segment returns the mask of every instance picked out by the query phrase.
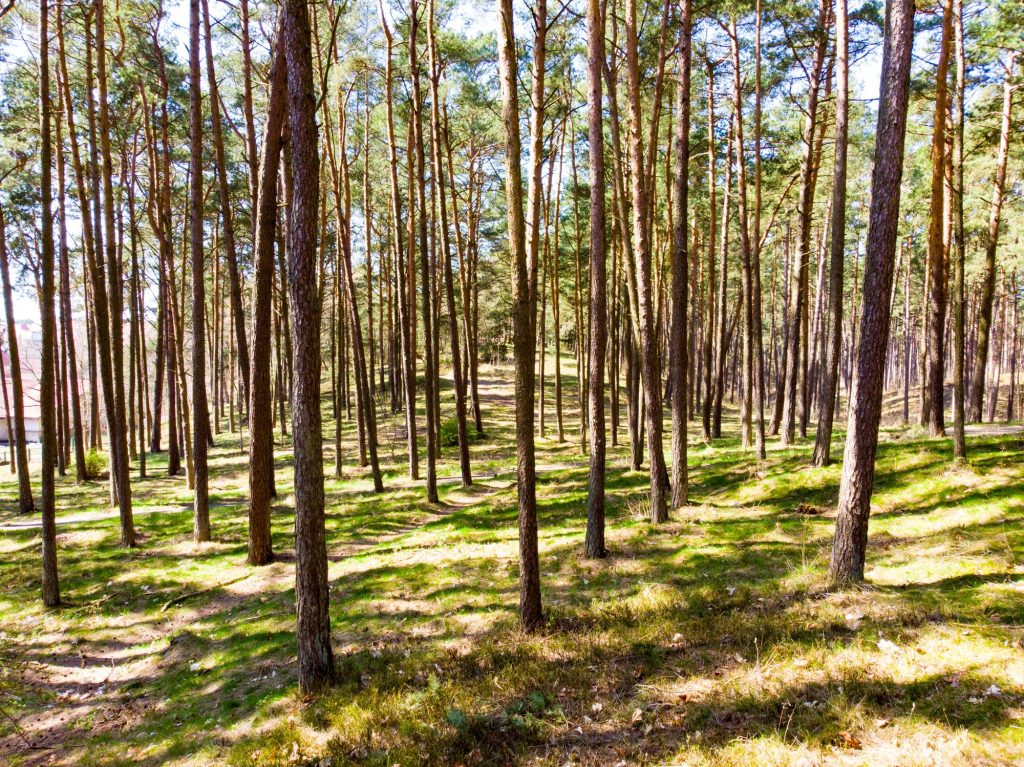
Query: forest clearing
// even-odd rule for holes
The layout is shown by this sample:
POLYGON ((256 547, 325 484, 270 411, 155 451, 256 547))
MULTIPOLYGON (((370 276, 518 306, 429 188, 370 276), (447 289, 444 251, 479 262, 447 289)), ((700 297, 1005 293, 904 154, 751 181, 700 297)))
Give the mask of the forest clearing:
POLYGON ((1023 3, 1005 0, 313 0, 6 0, 0 13, 0 766, 546 767, 1024 767, 1024 295, 1023 3))

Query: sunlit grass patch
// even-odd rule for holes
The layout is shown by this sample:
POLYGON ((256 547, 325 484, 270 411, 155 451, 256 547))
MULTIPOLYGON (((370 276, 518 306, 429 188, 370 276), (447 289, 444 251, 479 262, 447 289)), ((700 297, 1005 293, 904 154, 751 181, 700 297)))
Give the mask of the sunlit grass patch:
MULTIPOLYGON (((58 528, 64 609, 48 613, 39 605, 38 538, 34 529, 10 529, 0 534, 0 703, 34 737, 46 725, 64 733, 59 758, 73 765, 202 765, 419 764, 654 765, 1009 764, 1024 751, 1024 628, 1024 446, 1016 433, 970 437, 971 464, 951 470, 947 442, 896 429, 879 449, 865 588, 836 591, 825 580, 840 467, 810 468, 808 441, 755 462, 733 437, 702 447, 691 433, 690 504, 658 527, 648 521, 649 474, 630 470, 628 443, 609 449, 607 559, 584 559, 587 467, 578 447, 573 370, 566 366, 566 443, 554 439, 553 418, 537 457, 542 586, 548 624, 540 635, 528 636, 517 629, 518 567, 512 413, 507 370, 487 370, 486 434, 473 444, 475 484, 460 488, 457 451, 446 449, 439 464, 441 504, 427 504, 422 484, 407 478, 402 416, 381 412, 385 493, 374 494, 368 470, 357 466, 353 424, 343 423, 343 477, 333 478, 333 421, 325 399, 326 521, 337 685, 312 702, 298 699, 295 688, 292 480, 287 443, 279 444, 273 519, 275 564, 256 569, 245 566, 247 481, 236 435, 222 433, 211 457, 213 544, 191 543, 191 495, 181 477, 169 478, 159 456, 135 487, 140 549, 120 550, 105 483, 59 485, 60 516, 79 520, 58 528), (61 705, 78 712, 74 728, 46 719, 61 705)), ((0 722, 0 738, 18 737, 7 720, 0 722)))

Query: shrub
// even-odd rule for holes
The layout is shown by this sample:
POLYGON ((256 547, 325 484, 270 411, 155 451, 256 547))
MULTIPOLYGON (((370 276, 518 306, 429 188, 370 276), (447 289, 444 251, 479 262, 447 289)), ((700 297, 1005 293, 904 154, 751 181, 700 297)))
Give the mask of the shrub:
POLYGON ((458 431, 458 424, 456 419, 447 419, 441 425, 439 437, 441 447, 454 447, 459 444, 458 431))
POLYGON ((86 475, 88 479, 99 479, 107 467, 107 455, 104 453, 94 448, 88 451, 85 456, 85 463, 86 475))
MULTIPOLYGON (((457 419, 452 418, 444 421, 441 425, 439 435, 439 439, 441 447, 455 447, 459 445, 458 424, 457 419)), ((478 436, 471 423, 467 423, 467 437, 470 444, 476 443, 478 436)))

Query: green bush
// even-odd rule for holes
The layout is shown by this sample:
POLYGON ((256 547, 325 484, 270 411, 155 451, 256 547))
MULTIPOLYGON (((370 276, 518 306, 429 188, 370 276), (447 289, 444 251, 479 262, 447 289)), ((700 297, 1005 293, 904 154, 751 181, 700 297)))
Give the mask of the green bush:
POLYGON ((459 444, 458 431, 458 424, 456 419, 447 419, 441 424, 439 438, 441 447, 454 447, 459 444))
POLYGON ((88 479, 98 479, 106 469, 108 464, 108 460, 106 454, 94 448, 88 451, 85 456, 85 463, 86 475, 88 479))
MULTIPOLYGON (((457 419, 452 418, 446 420, 441 424, 439 436, 440 445, 443 447, 455 447, 459 445, 458 426, 457 419)), ((472 424, 467 423, 467 431, 468 443, 473 444, 477 439, 477 434, 472 424)))

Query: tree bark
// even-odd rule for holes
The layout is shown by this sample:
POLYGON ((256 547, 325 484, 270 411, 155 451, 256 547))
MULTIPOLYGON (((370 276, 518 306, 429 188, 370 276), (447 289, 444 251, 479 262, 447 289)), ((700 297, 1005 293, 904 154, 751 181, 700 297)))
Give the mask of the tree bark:
MULTIPOLYGON (((228 267, 229 279, 229 292, 236 343, 238 364, 247 401, 249 397, 250 373, 250 362, 242 299, 242 291, 235 238, 234 218, 231 205, 230 192, 222 133, 220 99, 215 70, 208 0, 202 0, 202 6, 208 87, 212 132, 224 242, 224 251, 228 267)), ((247 96, 251 101, 251 93, 247 96)), ((251 103, 246 107, 251 109, 251 103)))
POLYGON ((96 273, 93 279, 102 286, 102 276, 105 268, 109 286, 104 297, 107 309, 101 313, 97 302, 97 325, 107 321, 105 344, 103 331, 98 334, 101 358, 105 347, 110 359, 108 370, 112 395, 107 403, 110 434, 111 474, 116 490, 122 525, 122 543, 127 546, 135 545, 134 525, 131 519, 132 509, 126 426, 126 408, 123 365, 123 332, 121 272, 115 237, 115 201, 113 193, 110 139, 111 134, 109 113, 105 34, 105 0, 95 0, 96 26, 96 71, 98 87, 98 122, 100 153, 102 158, 102 182, 106 256, 105 265, 100 255, 100 247, 96 248, 96 273))
POLYGON ((17 466, 19 513, 24 514, 32 513, 35 509, 33 499, 29 470, 24 411, 24 397, 16 319, 14 314, 12 285, 10 280, 6 239, 6 226, 3 208, 0 205, 0 276, 2 280, 6 318, 14 416, 14 436, 13 465, 17 466))
POLYGON ((972 422, 981 422, 988 353, 990 342, 996 275, 996 257, 1001 219, 1001 212, 1005 194, 1006 177, 1011 129, 1014 68, 1016 53, 1010 52, 1005 67, 1000 134, 985 248, 985 257, 977 329, 977 343, 971 380, 970 400, 968 404, 967 421, 972 422))
MULTIPOLYGON (((707 94, 708 112, 708 220, 707 256, 705 278, 707 311, 705 319, 703 354, 703 379, 704 390, 702 404, 702 440, 708 443, 712 438, 712 416, 714 397, 713 354, 717 337, 716 330, 717 304, 715 290, 716 279, 715 274, 716 181, 715 143, 714 138, 715 110, 714 87, 714 63, 707 59, 707 68, 708 90, 707 94)), ((718 322, 722 322, 724 318, 719 317, 718 322)))
POLYGON ((413 136, 417 206, 419 211, 418 226, 418 242, 422 309, 424 336, 424 386, 427 434, 427 469, 426 486, 428 502, 438 503, 437 478, 436 468, 439 424, 438 419, 438 372, 436 368, 437 351, 435 347, 434 310, 432 306, 434 277, 428 241, 427 211, 425 193, 426 176, 423 119, 424 104, 421 93, 417 35, 419 23, 418 0, 412 0, 410 15, 409 60, 412 84, 412 111, 411 128, 413 136))
POLYGON ((863 311, 861 315, 861 342, 857 350, 835 534, 830 564, 830 578, 839 583, 863 580, 867 533, 881 410, 884 363, 889 331, 890 296, 898 223, 913 34, 914 0, 894 0, 886 6, 879 112, 877 124, 866 257, 863 311))
POLYGON ((952 0, 943 0, 942 28, 936 79, 931 151, 931 187, 928 235, 928 251, 930 264, 928 290, 929 313, 928 318, 928 334, 929 338, 927 374, 928 401, 925 415, 931 436, 942 436, 945 432, 944 374, 945 370, 945 335, 947 292, 945 229, 947 219, 945 201, 946 127, 948 117, 948 73, 952 27, 952 0))
POLYGON ((256 197, 258 204, 255 234, 252 347, 249 394, 249 512, 248 565, 265 565, 273 560, 271 529, 271 500, 273 496, 273 421, 270 372, 271 360, 273 286, 275 269, 274 254, 277 226, 277 186, 280 163, 283 127, 287 112, 287 66, 283 47, 284 39, 282 26, 279 22, 272 48, 269 97, 256 197))
POLYGON ((320 346, 320 304, 317 286, 317 229, 320 171, 309 19, 304 0, 286 0, 283 6, 284 26, 284 49, 286 54, 292 173, 292 197, 288 215, 288 288, 291 296, 294 376, 292 398, 294 461, 296 592, 299 690, 305 694, 316 692, 330 682, 333 675, 325 533, 320 390, 321 357, 320 346))
POLYGON ((407 257, 403 246, 406 241, 402 218, 402 204, 398 176, 398 163, 393 102, 393 57, 394 39, 382 12, 381 21, 387 42, 387 52, 385 74, 385 101, 388 138, 388 157, 392 215, 392 234, 396 251, 395 268, 397 283, 397 303, 400 332, 399 337, 404 389, 407 450, 410 479, 419 479, 416 413, 416 379, 414 338, 410 329, 414 323, 409 314, 414 311, 409 302, 410 289, 407 283, 407 257))
MULTIPOLYGON (((520 625, 528 632, 538 631, 543 623, 540 586, 534 441, 536 286, 537 282, 536 233, 531 233, 531 247, 527 250, 523 206, 517 61, 512 0, 497 0, 499 81, 501 92, 501 111, 505 149, 505 179, 509 246, 513 260, 513 337, 515 364, 517 481, 519 545, 520 625)), ((546 44, 546 0, 536 0, 534 7, 535 36, 532 67, 530 135, 530 232, 538 225, 541 159, 540 152, 544 112, 544 79, 546 44)))
MULTIPOLYGON (((679 45, 679 76, 677 99, 678 118, 676 123, 673 226, 671 330, 669 363, 671 382, 672 444, 672 458, 671 503, 673 509, 686 506, 688 491, 687 453, 689 402, 687 338, 689 334, 687 303, 689 297, 688 270, 690 256, 688 247, 689 155, 692 9, 692 0, 682 0, 679 45)), ((598 190, 603 196, 603 184, 598 190)))
POLYGON ((434 183, 438 189, 437 200, 439 214, 441 257, 443 266, 455 395, 456 413, 462 486, 468 487, 473 483, 468 440, 465 376, 459 350, 459 335, 455 299, 455 292, 445 190, 444 152, 442 147, 439 84, 442 66, 438 60, 434 12, 434 0, 429 0, 428 21, 428 44, 431 98, 431 137, 434 183))
POLYGON ((829 0, 821 0, 811 64, 808 76, 808 101, 802 136, 801 182, 798 209, 796 252, 793 262, 785 372, 785 392, 780 429, 781 444, 785 446, 793 444, 795 440, 800 378, 802 338, 801 328, 808 298, 808 272, 815 186, 815 144, 821 76, 827 44, 826 20, 828 16, 829 0))
POLYGON ((835 163, 833 179, 830 228, 831 232, 828 298, 828 322, 819 401, 817 430, 812 465, 827 466, 831 459, 830 452, 838 382, 838 369, 842 343, 843 307, 843 278, 845 250, 847 160, 848 148, 848 23, 847 0, 836 0, 836 53, 837 65, 835 163))
POLYGON ((668 515, 666 492, 668 480, 663 451, 662 430, 661 374, 654 328, 654 298, 652 290, 651 253, 647 224, 648 206, 648 190, 645 181, 641 128, 640 79, 638 49, 636 0, 626 0, 626 53, 630 116, 629 156, 632 179, 632 211, 638 297, 641 375, 645 406, 648 450, 650 457, 650 521, 657 523, 667 521, 668 515))
MULTIPOLYGON (((51 166, 52 156, 48 9, 48 0, 39 0, 39 90, 41 229, 41 295, 40 308, 42 341, 40 387, 41 464, 42 602, 47 607, 57 607, 61 602, 57 567, 54 469, 57 450, 55 412, 55 361, 54 260, 51 166)), ((0 251, 3 255, 5 301, 9 301, 6 256, 6 243, 0 243, 0 251)), ((0 220, 0 232, 4 226, 0 220)))
POLYGON ((952 217, 953 263, 953 407, 953 448, 954 460, 961 463, 966 461, 964 382, 964 348, 965 320, 964 305, 965 237, 963 196, 964 188, 963 176, 965 111, 965 62, 962 0, 953 0, 954 49, 956 72, 953 114, 953 144, 952 171, 950 180, 952 217))
MULTIPOLYGON (((189 88, 190 92, 190 190, 189 207, 190 229, 190 247, 192 263, 192 396, 193 418, 193 461, 195 482, 193 512, 193 540, 198 543, 210 541, 210 526, 208 497, 207 424, 206 337, 205 312, 205 260, 203 223, 202 118, 202 98, 200 82, 200 0, 190 0, 189 88)), ((214 101, 215 91, 211 91, 211 115, 216 125, 218 116, 214 101)), ((207 29, 207 45, 211 45, 207 29)))
POLYGON ((605 500, 606 446, 604 400, 604 370, 607 341, 607 306, 605 182, 602 91, 602 68, 605 57, 604 42, 604 20, 600 0, 588 0, 587 9, 588 109, 589 168, 590 184, 590 294, 588 396, 587 402, 589 431, 589 474, 585 555, 589 558, 603 558, 607 553, 605 542, 605 500))

